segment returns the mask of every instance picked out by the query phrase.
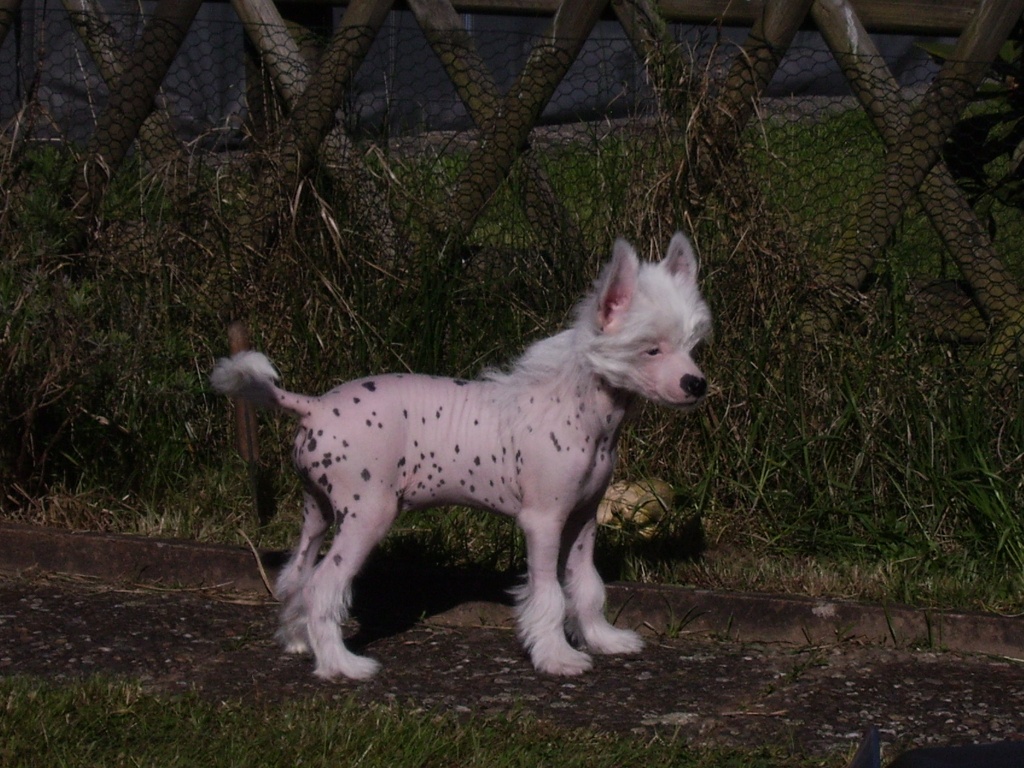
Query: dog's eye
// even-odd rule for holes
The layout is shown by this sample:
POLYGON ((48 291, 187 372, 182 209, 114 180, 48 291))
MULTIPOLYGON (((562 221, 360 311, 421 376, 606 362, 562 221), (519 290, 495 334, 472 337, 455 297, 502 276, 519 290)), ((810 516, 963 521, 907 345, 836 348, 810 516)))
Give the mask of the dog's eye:
POLYGON ((650 356, 655 356, 659 355, 661 351, 659 347, 653 347, 647 350, 646 354, 650 356))

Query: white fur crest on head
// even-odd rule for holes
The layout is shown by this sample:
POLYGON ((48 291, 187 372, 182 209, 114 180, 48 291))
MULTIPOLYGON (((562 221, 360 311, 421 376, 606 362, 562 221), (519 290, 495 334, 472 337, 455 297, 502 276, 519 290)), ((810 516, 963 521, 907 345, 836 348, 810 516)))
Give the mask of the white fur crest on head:
POLYGON ((613 248, 612 259, 603 270, 596 283, 597 305, 597 330, 601 333, 614 333, 619 331, 629 312, 639 285, 643 271, 655 268, 664 270, 676 280, 680 286, 697 291, 696 300, 700 300, 697 282, 699 263, 696 253, 688 237, 682 231, 677 231, 672 238, 663 259, 656 264, 641 264, 632 246, 622 238, 617 239, 613 248))
MULTIPOLYGON (((698 262, 692 245, 684 234, 678 232, 670 242, 665 258, 655 263, 641 262, 632 246, 624 240, 617 240, 612 250, 612 257, 601 272, 592 290, 577 306, 573 325, 560 333, 532 344, 509 371, 488 370, 482 375, 485 380, 525 386, 560 375, 574 375, 575 366, 583 366, 615 386, 665 402, 666 398, 658 395, 638 380, 654 346, 664 343, 667 349, 688 358, 692 348, 711 333, 711 315, 697 284, 698 262)), ((699 374, 699 368, 692 363, 692 374, 699 374)))
POLYGON ((694 249, 685 234, 675 233, 661 262, 640 263, 631 247, 623 241, 616 243, 612 260, 599 279, 591 296, 582 303, 577 325, 577 348, 582 350, 591 369, 611 385, 666 405, 689 406, 701 398, 681 387, 680 380, 703 381, 704 377, 692 356, 693 349, 711 333, 711 314, 697 284, 698 262, 694 249))

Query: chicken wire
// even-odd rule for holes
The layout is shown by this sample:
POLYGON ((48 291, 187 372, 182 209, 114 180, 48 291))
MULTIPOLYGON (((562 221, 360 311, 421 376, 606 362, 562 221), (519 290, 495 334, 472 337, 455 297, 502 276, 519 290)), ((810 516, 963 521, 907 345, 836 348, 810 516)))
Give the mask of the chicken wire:
MULTIPOLYGON (((826 251, 858 224, 851 216, 883 175, 888 159, 886 145, 829 50, 815 33, 803 32, 786 53, 743 135, 744 170, 774 203, 788 213, 802 243, 826 251)), ((192 156, 232 154, 236 158, 272 142, 290 109, 246 38, 245 29, 228 5, 203 5, 162 81, 155 103, 157 119, 192 156)), ((456 156, 480 137, 474 119, 412 13, 392 11, 349 82, 334 116, 346 153, 431 151, 436 156, 456 156)), ((63 7, 28 2, 0 48, 0 116, 10 148, 49 144, 80 150, 97 139, 97 124, 111 100, 110 84, 63 7)), ((559 147, 547 162, 548 172, 527 171, 526 176, 544 179, 568 143, 599 157, 609 143, 638 135, 638 127, 681 128, 681 122, 664 122, 665 84, 655 83, 617 21, 600 21, 544 105, 527 142, 536 155, 551 147, 559 147)), ((997 192, 998 181, 1019 185, 1019 151, 998 157, 964 126, 948 142, 939 137, 941 163, 955 170, 965 198, 977 208, 982 234, 994 238, 999 281, 1020 279, 1019 198, 997 192), (990 184, 979 169, 999 163, 990 184)), ((945 291, 965 310, 977 302, 977 291, 934 230, 921 223, 935 213, 915 198, 895 218, 911 222, 897 232, 896 257, 913 265, 893 279, 930 300, 945 291)), ((516 83, 549 22, 545 19, 463 16, 464 27, 485 65, 484 74, 500 100, 516 83)), ((715 96, 748 31, 675 25, 670 31, 688 67, 689 107, 715 96)), ((918 104, 941 65, 910 38, 888 36, 879 40, 904 104, 918 104)), ((112 45, 124 67, 139 44, 148 16, 130 3, 108 3, 101 21, 92 18, 93 33, 112 45)), ((587 217, 605 218, 607 213, 587 206, 576 208, 564 189, 567 170, 563 167, 549 201, 542 193, 533 211, 557 204, 562 223, 568 218, 593 243, 605 232, 587 217)), ((341 14, 328 9, 309 13, 302 42, 304 72, 315 71, 315 53, 329 37, 341 14)), ((494 232, 501 224, 490 220, 485 227, 496 242, 513 243, 524 234, 494 232)), ((629 181, 640 196, 652 181, 631 165, 629 181)), ((696 203, 680 191, 683 208, 667 214, 678 217, 696 203)), ((386 195, 366 194, 372 208, 388 205, 386 195)), ((871 273, 890 273, 884 257, 873 261, 871 273)), ((447 210, 425 214, 435 222, 447 222, 447 210)), ((497 169, 515 182, 521 167, 497 169)), ((479 192, 488 199, 496 192, 484 182, 479 192)), ((1019 94, 1009 103, 1019 111, 1019 94)), ((652 174, 667 172, 655 163, 652 174)), ((379 222, 378 209, 368 219, 379 222)))

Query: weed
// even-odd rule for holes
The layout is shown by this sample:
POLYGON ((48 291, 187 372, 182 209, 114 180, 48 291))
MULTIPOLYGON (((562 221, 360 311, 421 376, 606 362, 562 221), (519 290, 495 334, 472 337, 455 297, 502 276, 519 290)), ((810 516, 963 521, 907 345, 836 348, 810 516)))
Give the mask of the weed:
POLYGON ((753 750, 695 749, 674 738, 647 738, 557 728, 522 715, 509 718, 463 718, 341 698, 333 701, 319 698, 281 703, 210 702, 196 694, 168 697, 149 693, 135 684, 96 679, 58 686, 10 678, 0 681, 0 767, 36 766, 44 753, 47 762, 66 766, 177 765, 229 766, 332 765, 388 766, 401 765, 434 766, 614 766, 634 764, 641 753, 644 765, 701 768, 764 768, 811 764, 768 748, 753 750))
MULTIPOLYGON (((463 243, 438 236, 451 182, 466 167, 466 143, 366 151, 363 164, 348 177, 317 172, 274 203, 265 247, 252 247, 250 206, 260 196, 245 162, 191 158, 154 176, 136 161, 114 177, 101 219, 85 238, 58 202, 75 164, 69 149, 22 145, 0 170, 4 185, 0 249, 0 515, 59 526, 237 541, 240 528, 261 546, 285 546, 297 524, 299 492, 287 459, 293 425, 276 415, 260 418, 262 462, 279 498, 279 516, 262 528, 252 512, 247 470, 233 454, 229 405, 209 393, 206 378, 230 320, 243 320, 294 391, 319 391, 366 372, 413 370, 463 377, 509 360, 529 342, 560 326, 618 234, 663 243, 665 227, 686 227, 695 233, 707 295, 716 317, 716 338, 700 362, 713 384, 707 403, 693 419, 644 408, 621 440, 620 478, 661 478, 677 490, 678 511, 662 520, 650 541, 615 530, 602 535, 598 559, 608 577, 745 589, 771 589, 1019 611, 1024 590, 1024 416, 1019 382, 989 383, 983 349, 927 343, 915 334, 903 290, 921 271, 944 276, 950 267, 921 211, 912 208, 852 331, 820 339, 796 339, 793 330, 811 269, 845 227, 844 212, 868 185, 885 153, 864 116, 841 111, 809 122, 770 118, 751 132, 740 163, 698 213, 685 208, 686 139, 662 126, 646 130, 575 132, 571 141, 538 142, 531 152, 579 234, 572 244, 534 228, 521 206, 528 169, 518 165, 463 243)), ((512 526, 459 509, 409 517, 387 547, 422 547, 435 562, 514 570, 522 565, 522 544, 512 526)), ((1000 255, 1021 275, 1021 224, 996 204, 1000 255)))

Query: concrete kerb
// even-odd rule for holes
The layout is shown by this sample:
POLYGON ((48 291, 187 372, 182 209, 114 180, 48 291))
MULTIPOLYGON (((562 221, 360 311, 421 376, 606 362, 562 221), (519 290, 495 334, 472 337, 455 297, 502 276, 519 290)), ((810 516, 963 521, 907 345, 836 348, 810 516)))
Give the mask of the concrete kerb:
MULTIPOLYGON (((619 626, 629 626, 654 635, 706 634, 743 642, 778 642, 799 646, 857 642, 1024 658, 1024 617, 1010 617, 984 613, 925 610, 899 605, 882 606, 822 598, 722 592, 682 587, 617 583, 608 585, 609 613, 619 626)), ((166 539, 68 531, 0 521, 0 571, 72 574, 116 582, 169 585, 268 594, 254 552, 246 548, 166 539)), ((511 626, 512 614, 506 599, 469 599, 450 602, 432 600, 439 608, 427 611, 428 621, 449 626, 511 626)), ((283 561, 283 552, 259 552, 261 565, 270 578, 283 561)), ((429 591, 430 574, 416 573, 418 595, 429 591)), ((405 593, 396 582, 387 586, 390 601, 401 601, 405 593)))

